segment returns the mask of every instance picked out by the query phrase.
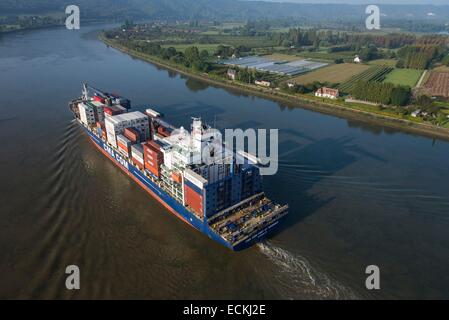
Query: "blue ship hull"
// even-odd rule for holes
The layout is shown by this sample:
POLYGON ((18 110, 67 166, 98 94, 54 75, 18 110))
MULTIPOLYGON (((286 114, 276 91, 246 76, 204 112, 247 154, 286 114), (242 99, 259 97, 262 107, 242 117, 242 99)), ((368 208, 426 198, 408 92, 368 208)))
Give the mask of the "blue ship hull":
POLYGON ((143 173, 140 169, 136 167, 102 140, 89 130, 82 124, 81 125, 92 141, 105 155, 125 172, 143 188, 175 215, 194 228, 221 244, 235 251, 239 251, 245 249, 266 238, 276 230, 280 223, 279 219, 261 229, 258 233, 246 239, 234 246, 219 235, 206 223, 202 221, 188 210, 143 173))

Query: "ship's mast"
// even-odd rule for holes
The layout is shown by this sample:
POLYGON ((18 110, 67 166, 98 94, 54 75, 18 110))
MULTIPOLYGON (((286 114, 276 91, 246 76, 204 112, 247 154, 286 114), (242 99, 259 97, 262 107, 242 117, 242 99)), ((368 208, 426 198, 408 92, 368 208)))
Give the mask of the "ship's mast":
POLYGON ((83 83, 83 89, 82 94, 83 100, 88 100, 88 87, 86 83, 83 83))

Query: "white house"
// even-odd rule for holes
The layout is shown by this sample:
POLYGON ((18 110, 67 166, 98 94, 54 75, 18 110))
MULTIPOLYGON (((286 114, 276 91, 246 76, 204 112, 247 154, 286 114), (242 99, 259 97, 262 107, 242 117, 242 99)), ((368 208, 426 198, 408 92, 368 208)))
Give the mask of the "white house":
POLYGON ((339 94, 339 90, 325 87, 321 87, 323 88, 319 88, 315 93, 315 97, 320 97, 334 99, 338 98, 339 94))
POLYGON ((270 87, 271 86, 271 82, 262 80, 261 81, 257 80, 254 83, 257 85, 266 87, 270 87))
POLYGON ((227 71, 227 75, 229 79, 234 80, 236 79, 236 70, 232 69, 228 69, 227 71))
POLYGON ((362 63, 362 60, 357 54, 354 59, 354 62, 357 63, 362 63))
POLYGON ((420 109, 416 110, 415 111, 411 113, 411 116, 416 118, 416 117, 420 115, 421 111, 420 109))

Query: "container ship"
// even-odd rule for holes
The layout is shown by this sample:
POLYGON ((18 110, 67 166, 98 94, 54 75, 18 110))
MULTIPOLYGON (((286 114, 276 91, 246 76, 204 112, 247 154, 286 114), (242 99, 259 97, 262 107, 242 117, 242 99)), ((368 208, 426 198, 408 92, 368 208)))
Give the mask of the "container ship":
POLYGON ((256 157, 243 152, 226 149, 221 139, 221 133, 202 122, 200 118, 192 118, 191 132, 182 127, 176 128, 165 121, 162 114, 153 109, 148 109, 144 112, 130 110, 132 104, 129 100, 118 95, 104 92, 83 83, 82 96, 69 102, 69 108, 92 142, 102 153, 173 214, 186 223, 221 244, 235 251, 247 248, 269 236, 279 227, 281 221, 288 213, 288 205, 275 204, 263 192, 259 164, 256 157))

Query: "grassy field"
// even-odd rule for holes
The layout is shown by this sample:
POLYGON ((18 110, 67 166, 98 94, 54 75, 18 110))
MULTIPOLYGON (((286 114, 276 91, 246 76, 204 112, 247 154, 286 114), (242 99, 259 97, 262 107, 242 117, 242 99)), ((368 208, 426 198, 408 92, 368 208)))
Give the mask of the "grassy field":
POLYGON ((398 85, 405 85, 409 86, 413 88, 417 83, 419 80, 421 76, 423 71, 421 70, 409 69, 395 69, 387 75, 384 81, 398 85))
POLYGON ((397 60, 393 59, 376 59, 378 60, 373 60, 369 62, 368 63, 368 64, 373 65, 387 66, 391 67, 395 67, 397 62, 397 60))
POLYGON ((302 57, 307 58, 317 59, 324 60, 333 61, 337 59, 353 59, 355 55, 355 52, 349 51, 348 51, 329 53, 325 51, 317 52, 310 52, 304 51, 299 53, 302 57))
POLYGON ((268 39, 264 37, 239 36, 226 35, 209 35, 208 37, 215 42, 232 46, 236 47, 241 45, 252 48, 267 47, 271 47, 277 45, 276 41, 268 39))
POLYGON ((224 22, 218 27, 224 29, 228 29, 242 27, 245 25, 245 22, 224 22))
POLYGON ((202 50, 206 50, 211 54, 213 54, 215 52, 218 45, 216 44, 201 44, 197 43, 195 44, 178 44, 162 45, 162 47, 166 48, 170 47, 174 47, 177 51, 184 52, 186 48, 193 46, 196 46, 200 52, 202 50))
POLYGON ((315 81, 324 82, 337 83, 341 83, 348 80, 352 77, 367 70, 369 66, 358 64, 345 63, 343 64, 336 64, 325 67, 319 69, 297 77, 296 77, 291 80, 299 84, 306 84, 311 83, 315 81))

